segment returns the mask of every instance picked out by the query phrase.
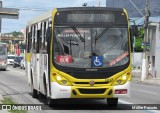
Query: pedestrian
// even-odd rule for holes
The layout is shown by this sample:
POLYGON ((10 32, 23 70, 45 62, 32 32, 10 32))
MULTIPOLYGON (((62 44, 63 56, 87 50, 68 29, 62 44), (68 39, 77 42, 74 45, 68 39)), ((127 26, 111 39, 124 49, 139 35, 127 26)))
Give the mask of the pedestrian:
POLYGON ((152 77, 153 79, 153 76, 151 72, 152 68, 151 70, 152 66, 151 68, 151 61, 149 61, 148 68, 148 77, 152 77))

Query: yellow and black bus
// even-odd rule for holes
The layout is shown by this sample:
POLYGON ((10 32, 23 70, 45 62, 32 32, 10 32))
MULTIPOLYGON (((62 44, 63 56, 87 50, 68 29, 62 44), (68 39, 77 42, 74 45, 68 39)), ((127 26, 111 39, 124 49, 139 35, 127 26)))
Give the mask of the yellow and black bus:
POLYGON ((26 29, 27 33, 27 63, 26 70, 28 78, 28 82, 31 86, 33 98, 37 97, 41 94, 46 95, 48 104, 53 104, 60 99, 71 98, 106 98, 108 104, 111 105, 116 106, 118 102, 118 98, 123 97, 129 97, 130 95, 131 66, 131 42, 129 21, 127 13, 125 9, 100 7, 75 7, 70 8, 57 8, 52 11, 47 13, 28 22, 26 29))

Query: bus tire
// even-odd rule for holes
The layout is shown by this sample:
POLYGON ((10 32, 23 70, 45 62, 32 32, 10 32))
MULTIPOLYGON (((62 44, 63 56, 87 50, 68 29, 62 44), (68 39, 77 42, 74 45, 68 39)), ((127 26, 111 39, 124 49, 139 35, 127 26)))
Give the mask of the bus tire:
MULTIPOLYGON (((38 93, 36 89, 34 89, 33 84, 33 79, 31 75, 31 89, 32 97, 34 98, 38 98, 38 93)), ((32 73, 31 74, 32 76, 32 73)))
POLYGON ((45 98, 46 96, 40 92, 39 93, 39 98, 45 98))
POLYGON ((37 93, 37 90, 33 89, 32 90, 32 97, 34 98, 38 98, 39 97, 37 93))
POLYGON ((107 98, 107 102, 108 106, 113 107, 117 107, 118 103, 118 98, 107 98))
POLYGON ((57 104, 57 99, 52 99, 49 97, 47 97, 47 104, 51 107, 58 105, 57 104))

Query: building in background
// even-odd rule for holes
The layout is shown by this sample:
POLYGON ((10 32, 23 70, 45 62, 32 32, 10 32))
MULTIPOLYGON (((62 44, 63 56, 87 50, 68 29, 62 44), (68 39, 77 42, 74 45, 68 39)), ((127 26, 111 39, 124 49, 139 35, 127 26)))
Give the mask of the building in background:
POLYGON ((17 54, 18 55, 16 51, 20 51, 20 53, 24 53, 23 52, 25 48, 25 39, 23 34, 21 35, 17 35, 16 37, 12 35, 14 34, 12 33, 2 33, 0 36, 1 42, 3 42, 7 43, 8 50, 8 54, 17 54), (18 49, 20 50, 17 50, 18 49))
POLYGON ((160 61, 160 22, 158 23, 150 23, 149 26, 149 36, 148 41, 150 45, 150 51, 148 53, 148 61, 152 62, 151 63, 151 71, 152 75, 156 78, 160 78, 160 67, 159 69, 160 61))

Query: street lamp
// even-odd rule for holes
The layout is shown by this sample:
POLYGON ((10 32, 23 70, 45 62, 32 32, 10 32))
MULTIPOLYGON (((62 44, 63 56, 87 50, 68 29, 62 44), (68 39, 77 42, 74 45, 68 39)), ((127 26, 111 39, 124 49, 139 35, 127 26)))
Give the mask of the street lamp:
POLYGON ((87 5, 87 3, 82 4, 83 7, 86 7, 87 5))

